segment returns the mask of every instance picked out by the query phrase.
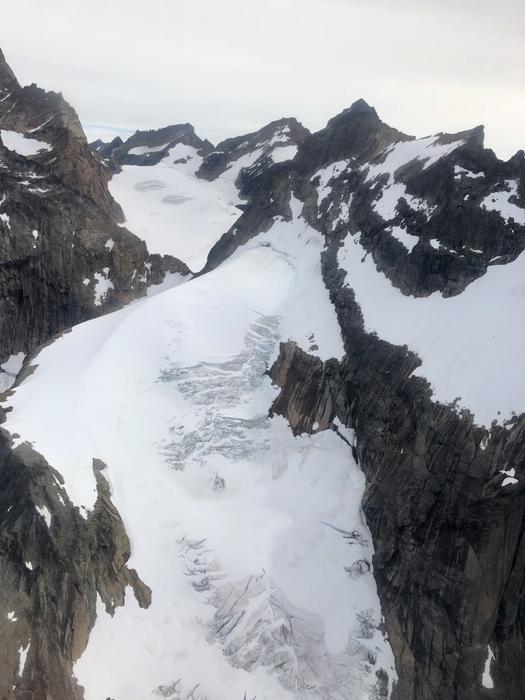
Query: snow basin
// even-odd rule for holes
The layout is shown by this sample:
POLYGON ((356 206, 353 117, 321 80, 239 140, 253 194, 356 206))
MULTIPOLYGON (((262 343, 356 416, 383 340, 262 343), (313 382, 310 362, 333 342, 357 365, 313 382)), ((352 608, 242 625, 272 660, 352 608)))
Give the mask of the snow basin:
POLYGON ((5 147, 23 156, 28 156, 35 155, 40 151, 44 150, 47 151, 51 150, 51 146, 46 142, 31 138, 27 138, 21 133, 9 130, 0 130, 0 136, 5 147))

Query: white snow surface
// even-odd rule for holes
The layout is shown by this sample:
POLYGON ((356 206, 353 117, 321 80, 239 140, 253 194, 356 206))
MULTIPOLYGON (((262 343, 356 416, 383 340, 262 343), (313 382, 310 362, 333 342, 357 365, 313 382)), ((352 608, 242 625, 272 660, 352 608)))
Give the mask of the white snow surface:
POLYGON ((440 143, 438 135, 413 140, 397 142, 388 147, 380 157, 380 161, 363 167, 366 172, 366 181, 371 183, 383 176, 388 176, 374 205, 374 210, 386 221, 394 218, 399 200, 404 197, 412 209, 425 213, 429 218, 435 209, 427 202, 408 193, 404 184, 396 180, 396 173, 402 167, 415 160, 420 161, 424 170, 444 156, 448 155, 465 142, 461 140, 448 143, 440 143))
POLYGON ((44 150, 48 151, 51 150, 51 146, 46 142, 31 138, 27 138, 21 133, 9 130, 0 130, 0 136, 4 145, 10 150, 14 151, 20 155, 25 156, 29 156, 37 154, 39 151, 44 150))
POLYGON ((132 148, 128 152, 128 154, 133 155, 145 155, 151 153, 159 152, 164 150, 169 144, 168 142, 159 146, 140 146, 132 148))
POLYGON ((297 153, 298 149, 297 144, 292 144, 290 145, 284 145, 275 147, 271 155, 272 159, 274 163, 278 163, 293 159, 297 153))
POLYGON ((507 189, 494 192, 484 198, 481 203, 482 208, 491 211, 495 211, 499 213, 504 220, 508 223, 511 218, 517 223, 521 225, 525 225, 525 207, 516 205, 514 202, 508 201, 513 197, 518 197, 518 182, 515 180, 506 180, 505 185, 507 189))
POLYGON ((329 184, 347 171, 351 164, 350 158, 345 160, 337 161, 322 168, 315 172, 311 179, 313 181, 319 178, 319 183, 317 187, 318 205, 319 207, 321 204, 332 191, 332 186, 329 184))
POLYGON ((105 302, 109 291, 114 288, 113 282, 109 278, 109 267, 104 267, 101 273, 97 272, 94 273, 95 283, 95 287, 94 291, 95 295, 95 305, 100 306, 105 302))
MULTIPOLYGON (((292 200, 293 221, 276 220, 270 230, 242 247, 215 271, 168 288, 112 314, 81 324, 42 350, 35 360, 36 370, 15 390, 5 428, 30 441, 64 477, 66 489, 75 504, 90 509, 96 498, 92 458, 102 459, 108 466, 104 472, 132 543, 131 565, 152 589, 152 606, 141 611, 128 588, 125 606, 109 617, 101 603, 88 647, 73 669, 89 700, 111 697, 141 700, 152 697, 183 697, 199 684, 194 700, 229 700, 255 697, 259 700, 372 700, 376 669, 381 666, 394 678, 392 651, 377 628, 380 612, 372 571, 370 534, 359 509, 365 481, 348 444, 332 429, 294 438, 284 418, 268 418, 268 410, 277 392, 265 372, 277 356, 279 341, 294 338, 303 348, 315 341, 322 359, 343 354, 339 328, 320 274, 321 237, 300 216, 301 204, 292 200), (379 657, 367 671, 369 650, 379 657)), ((353 433, 338 425, 339 432, 351 443, 353 433)))
POLYGON ((41 516, 44 520, 48 528, 51 526, 51 522, 52 518, 51 514, 49 510, 46 506, 36 506, 36 509, 41 516))
POLYGON ((178 143, 159 164, 148 166, 123 166, 122 172, 114 176, 109 183, 110 192, 122 206, 126 219, 125 224, 128 228, 145 241, 150 252, 173 255, 183 261, 195 272, 204 267, 210 249, 233 224, 241 213, 236 205, 239 201, 235 180, 242 166, 250 164, 246 158, 237 160, 228 171, 212 182, 197 178, 195 173, 202 161, 195 148, 178 143), (184 163, 173 163, 186 158, 184 163))
POLYGON ((502 487, 509 485, 514 485, 520 482, 515 476, 516 472, 515 473, 515 468, 511 467, 513 468, 500 470, 500 474, 501 473, 505 475, 505 477, 502 482, 502 487))
POLYGON ((473 282, 459 295, 446 298, 437 292, 423 298, 406 296, 378 271, 371 256, 366 254, 357 237, 348 237, 338 253, 339 266, 347 272, 347 284, 352 287, 363 313, 366 328, 392 343, 407 346, 423 360, 416 373, 427 378, 432 386, 435 400, 449 403, 459 397, 459 406, 470 409, 478 423, 488 426, 495 420, 501 422, 525 410, 525 375, 522 371, 522 350, 525 345, 525 254, 520 255, 512 264, 491 266, 485 275, 473 282))
POLYGON ((371 181, 384 174, 389 174, 389 184, 393 183, 398 169, 414 160, 421 160, 423 169, 426 169, 443 157, 447 156, 459 147, 464 144, 463 140, 446 143, 440 143, 440 136, 436 135, 412 140, 397 142, 388 147, 380 157, 380 161, 373 164, 364 166, 367 171, 366 181, 371 181))
POLYGON ((22 677, 24 671, 28 653, 29 651, 30 643, 28 643, 26 647, 20 646, 19 651, 19 676, 22 677))
POLYGON ((478 179, 484 177, 485 173, 482 171, 475 173, 457 165, 454 166, 455 179, 459 180, 463 177, 474 179, 478 179))
POLYGON ((494 689, 494 684, 490 670, 491 664, 494 659, 494 655, 490 647, 491 646, 487 646, 487 658, 485 664, 484 670, 482 676, 482 686, 488 689, 494 689))
POLYGON ((1 372, 0 373, 0 393, 10 388, 14 384, 16 377, 20 371, 25 357, 25 353, 21 352, 10 356, 7 361, 0 365, 1 372))
POLYGON ((393 226, 390 232, 392 236, 401 242, 408 252, 411 252, 412 250, 419 241, 419 237, 415 235, 408 233, 405 229, 400 226, 393 226))

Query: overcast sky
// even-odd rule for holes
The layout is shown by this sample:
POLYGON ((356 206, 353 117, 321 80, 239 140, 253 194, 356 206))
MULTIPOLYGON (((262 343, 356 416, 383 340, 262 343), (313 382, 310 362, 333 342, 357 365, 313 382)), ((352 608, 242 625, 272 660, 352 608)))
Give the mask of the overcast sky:
POLYGON ((486 144, 505 159, 525 145, 525 2, 521 0, 189 0, 25 0, 11 3, 1 9, 0 44, 21 82, 61 91, 75 107, 84 123, 117 125, 133 128, 152 128, 172 123, 191 121, 200 135, 213 141, 255 129, 276 118, 294 115, 312 130, 324 127, 326 120, 363 96, 387 123, 416 136, 442 131, 458 131, 483 123, 486 127, 486 144))

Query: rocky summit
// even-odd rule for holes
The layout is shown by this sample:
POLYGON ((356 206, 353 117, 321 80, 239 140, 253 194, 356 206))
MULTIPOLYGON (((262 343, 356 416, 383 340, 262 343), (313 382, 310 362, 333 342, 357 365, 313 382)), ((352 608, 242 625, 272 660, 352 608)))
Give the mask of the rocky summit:
POLYGON ((522 150, 505 163, 484 147, 483 127, 416 138, 383 123, 373 107, 360 99, 313 134, 293 118, 278 119, 258 130, 214 145, 185 122, 89 145, 76 113, 60 94, 20 85, 0 51, 0 697, 4 700, 389 700, 523 700, 525 684, 525 375, 522 370, 525 327, 525 155, 522 150))

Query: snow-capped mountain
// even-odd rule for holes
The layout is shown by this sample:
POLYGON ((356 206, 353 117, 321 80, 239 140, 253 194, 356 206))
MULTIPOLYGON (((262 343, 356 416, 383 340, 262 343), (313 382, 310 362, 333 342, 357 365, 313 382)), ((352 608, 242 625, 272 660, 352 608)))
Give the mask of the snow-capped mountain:
POLYGON ((59 95, 20 86, 0 53, 0 279, 2 283, 0 518, 0 694, 1 698, 145 700, 149 698, 208 700, 474 700, 480 698, 521 700, 525 683, 524 527, 525 385, 520 363, 524 339, 525 157, 522 151, 505 163, 483 147, 483 128, 416 139, 391 128, 361 99, 314 134, 290 118, 214 146, 184 123, 88 146, 75 113, 59 95))

